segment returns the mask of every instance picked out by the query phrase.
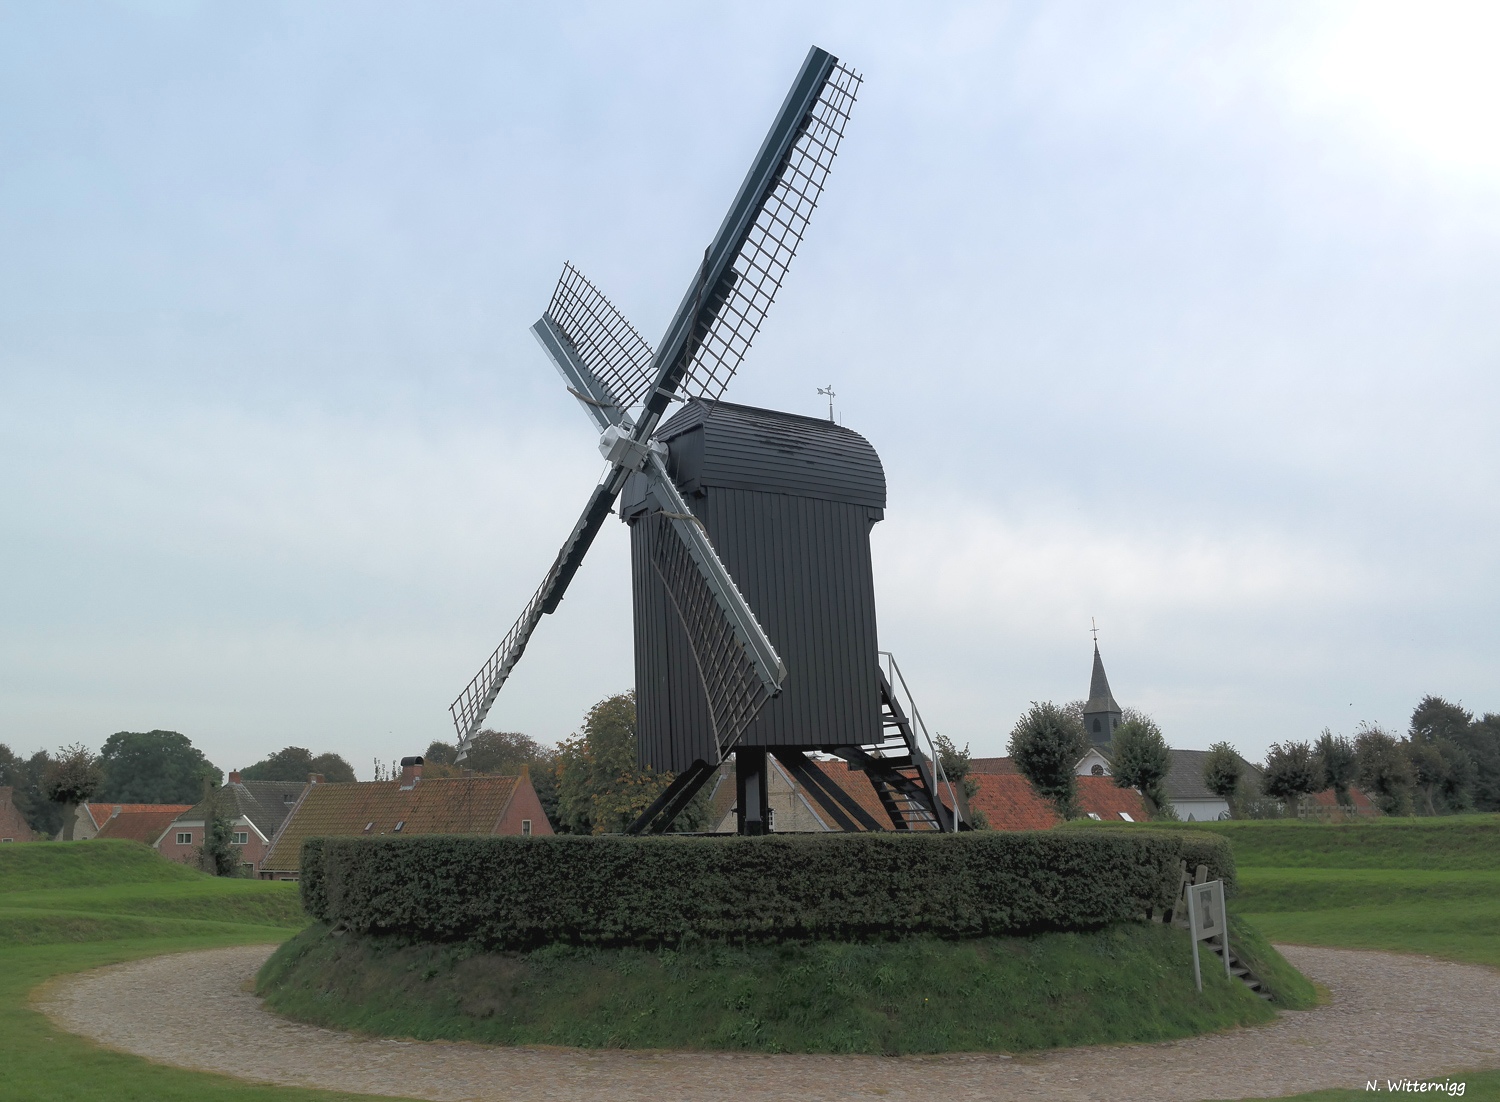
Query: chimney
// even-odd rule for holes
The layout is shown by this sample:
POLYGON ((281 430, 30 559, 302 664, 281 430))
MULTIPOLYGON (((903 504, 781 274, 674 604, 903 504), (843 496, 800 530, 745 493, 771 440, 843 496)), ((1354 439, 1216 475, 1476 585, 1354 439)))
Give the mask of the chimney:
POLYGON ((325 783, 324 775, 320 773, 310 773, 308 776, 308 784, 313 785, 325 783))
POLYGON ((422 756, 413 756, 401 758, 402 773, 400 779, 399 789, 404 791, 415 788, 421 777, 424 760, 422 756))
POLYGON ((239 771, 230 771, 228 775, 228 784, 241 784, 241 775, 239 771))

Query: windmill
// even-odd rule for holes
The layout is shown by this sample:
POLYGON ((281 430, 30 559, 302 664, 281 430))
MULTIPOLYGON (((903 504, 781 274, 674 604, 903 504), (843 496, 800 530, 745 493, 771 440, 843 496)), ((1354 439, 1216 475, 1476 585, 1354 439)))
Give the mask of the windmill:
MULTIPOLYGON (((737 753, 742 829, 759 834, 765 826, 766 749, 739 748, 739 742, 787 682, 788 668, 711 542, 709 528, 685 500, 669 468, 673 456, 658 432, 671 402, 683 402, 700 423, 710 418, 766 316, 817 204, 857 94, 860 78, 831 54, 814 46, 810 51, 656 350, 574 266, 566 264, 545 313, 531 329, 599 435, 599 451, 610 464, 548 572, 513 627, 450 708, 459 738, 460 761, 543 616, 555 611, 605 519, 628 488, 633 507, 633 557, 648 565, 692 657, 694 701, 702 705, 689 752, 672 785, 632 830, 663 830, 729 753, 737 753)), ((954 816, 934 796, 936 776, 903 715, 908 753, 905 760, 860 749, 885 740, 883 720, 839 750, 877 762, 872 777, 900 829, 919 821, 939 829, 954 829, 954 816)), ((779 746, 810 785, 818 783, 802 750, 824 746, 801 737, 795 746, 779 746)), ((837 793, 828 793, 839 823, 880 829, 863 810, 854 815, 837 793)), ((890 688, 886 675, 874 668, 868 682, 890 688)))

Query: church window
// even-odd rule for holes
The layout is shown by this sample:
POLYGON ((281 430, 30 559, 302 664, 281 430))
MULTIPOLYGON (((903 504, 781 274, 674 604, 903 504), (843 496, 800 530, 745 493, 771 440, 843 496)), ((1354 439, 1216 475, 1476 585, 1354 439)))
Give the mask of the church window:
POLYGON ((1104 770, 1102 765, 1095 763, 1091 769, 1091 775, 1098 777, 1104 775, 1104 770))
POLYGON ((1101 724, 1099 719, 1095 718, 1093 721, 1093 733, 1101 733, 1101 724))

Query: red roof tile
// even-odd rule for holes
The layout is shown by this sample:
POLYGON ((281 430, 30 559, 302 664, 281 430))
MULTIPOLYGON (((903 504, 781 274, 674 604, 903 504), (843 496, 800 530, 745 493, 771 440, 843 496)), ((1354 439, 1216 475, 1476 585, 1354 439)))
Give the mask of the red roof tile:
MULTIPOLYGON (((992 830, 1030 830, 1050 828, 1062 821, 1052 806, 1038 795, 1023 775, 1010 773, 971 773, 980 789, 969 801, 970 807, 983 813, 992 830)), ((1076 777, 1079 805, 1084 814, 1093 813, 1105 821, 1123 822, 1120 812, 1128 813, 1133 821, 1144 821, 1148 817, 1141 795, 1134 790, 1117 788, 1109 777, 1076 777)))
POLYGON ((122 810, 120 814, 107 819, 95 837, 99 839, 125 839, 153 845, 168 828, 177 815, 187 810, 190 805, 163 805, 159 807, 149 807, 145 810, 122 810))
POLYGON ((519 776, 476 776, 460 778, 424 778, 412 788, 402 789, 400 780, 370 782, 322 783, 310 786, 300 804, 291 813, 261 864, 261 871, 293 872, 299 869, 302 841, 311 837, 377 835, 396 833, 409 834, 491 834, 497 830, 520 780, 519 776))
POLYGON ((1382 814, 1378 807, 1360 790, 1351 785, 1348 792, 1353 805, 1345 809, 1338 804, 1335 790, 1331 788, 1311 795, 1308 800, 1320 813, 1335 813, 1341 811, 1345 814, 1363 817, 1374 817, 1382 814))
POLYGON ((145 812, 159 812, 169 810, 175 815, 187 810, 193 805, 185 804, 163 804, 90 802, 83 805, 97 829, 102 829, 118 808, 121 814, 145 812))

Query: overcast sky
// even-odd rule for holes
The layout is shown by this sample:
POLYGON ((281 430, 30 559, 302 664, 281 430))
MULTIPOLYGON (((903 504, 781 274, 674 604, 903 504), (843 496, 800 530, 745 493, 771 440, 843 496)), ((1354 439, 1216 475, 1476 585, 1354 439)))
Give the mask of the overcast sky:
MULTIPOLYGON (((873 442, 887 469, 890 505, 873 535, 881 645, 896 652, 930 726, 995 755, 1028 701, 1079 699, 1088 689, 1092 616, 1117 700, 1153 714, 1176 747, 1228 739, 1256 759, 1270 742, 1376 722, 1400 728, 1425 692, 1500 712, 1500 75, 1496 8, 1433 4, 588 4, 557 5, 118 2, 47 5, 0 2, 0 739, 20 752, 154 727, 183 731, 226 769, 292 744, 343 753, 360 773, 452 734, 446 707, 495 646, 541 578, 602 468, 588 425, 529 335, 565 259, 579 265, 655 343, 811 43, 836 53, 866 78, 840 157, 789 280, 727 398, 816 415, 832 382, 841 419, 873 442)), ((609 523, 557 615, 546 618, 490 721, 549 742, 573 732, 590 703, 632 685, 627 530, 609 523)))

